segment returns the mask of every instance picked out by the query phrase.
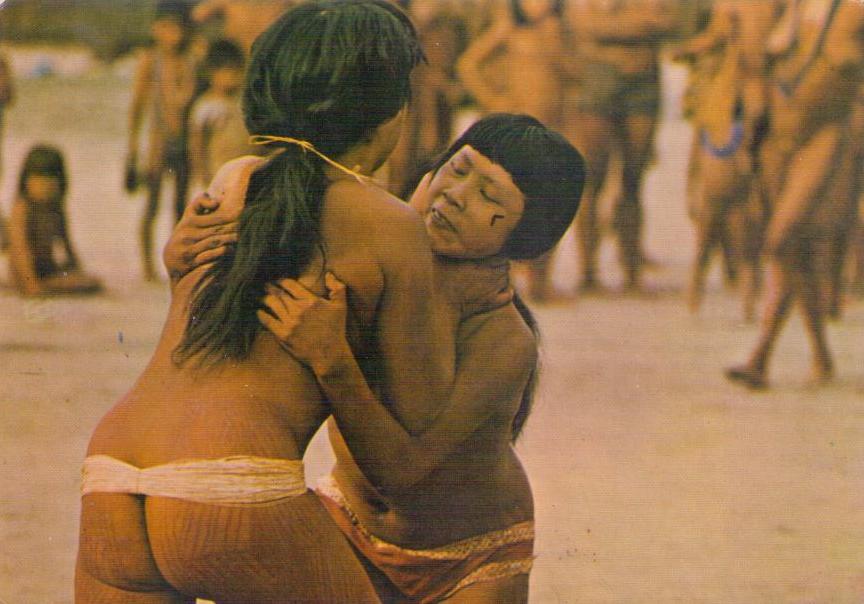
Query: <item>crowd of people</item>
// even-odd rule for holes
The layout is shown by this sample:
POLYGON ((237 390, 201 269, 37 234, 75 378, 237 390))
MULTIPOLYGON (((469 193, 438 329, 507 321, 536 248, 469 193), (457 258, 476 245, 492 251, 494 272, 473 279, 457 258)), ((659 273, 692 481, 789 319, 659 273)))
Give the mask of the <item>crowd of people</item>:
MULTIPOLYGON (((525 602, 533 548, 533 507, 527 479, 511 446, 528 416, 537 366, 537 325, 520 294, 537 304, 570 297, 554 288, 549 269, 556 245, 576 220, 582 293, 603 288, 597 256, 603 234, 615 234, 626 291, 641 291, 647 257, 643 242, 642 180, 652 164, 661 100, 661 65, 666 52, 691 70, 683 110, 693 126, 686 201, 698 241, 687 296, 692 313, 700 309, 711 256, 720 251, 727 281, 740 287, 745 319, 764 301, 759 339, 747 363, 727 369, 727 378, 753 388, 765 387, 772 349, 794 302, 800 303, 814 352, 813 378, 827 381, 833 371, 824 322, 841 318, 845 292, 864 290, 864 4, 851 0, 509 0, 203 0, 159 0, 151 27, 152 44, 141 51, 133 86, 125 180, 127 192, 147 191, 139 233, 143 278, 156 279, 152 232, 165 180, 171 181, 177 226, 163 255, 173 288, 169 318, 151 362, 134 387, 97 426, 86 457, 76 591, 79 602, 284 601, 525 602), (304 489, 302 457, 312 435, 330 415, 330 434, 337 461, 332 477, 314 494, 304 489), (196 26, 221 14, 221 38, 206 38, 196 26), (514 294, 509 261, 517 261, 527 284, 514 294), (143 123, 149 124, 146 159, 139 151, 143 123), (612 190, 612 210, 604 213, 602 192, 612 190)), ((64 159, 59 149, 41 144, 28 153, 7 225, 12 281, 23 295, 99 292, 103 284, 81 268, 66 227, 64 159)), ((0 105, 13 99, 6 68, 0 74, 0 105)))
MULTIPOLYGON (((778 178, 783 168, 762 169, 771 115, 780 105, 772 95, 774 76, 810 56, 822 60, 841 42, 819 36, 841 26, 830 1, 710 2, 683 3, 672 0, 582 1, 404 0, 398 3, 412 18, 428 58, 412 76, 412 99, 404 132, 384 171, 390 192, 405 197, 428 167, 465 126, 466 115, 502 111, 526 113, 565 135, 588 159, 589 179, 577 225, 581 292, 602 288, 596 260, 603 233, 616 234, 626 288, 639 290, 643 266, 651 261, 643 250, 641 184, 651 163, 661 97, 659 78, 662 52, 672 47, 672 56, 691 65, 692 76, 684 107, 695 131, 688 177, 688 205, 699 240, 687 299, 694 312, 701 305, 706 271, 713 249, 722 249, 728 281, 741 281, 746 318, 753 318, 761 284, 764 224, 770 214, 763 206, 772 176, 778 178), (600 207, 600 192, 607 189, 617 193, 608 211, 600 207), (800 49, 819 40, 811 54, 800 49)), ((200 191, 224 161, 249 152, 239 100, 244 64, 255 38, 273 19, 298 1, 209 0, 197 3, 176 0, 159 2, 151 29, 153 44, 141 53, 134 85, 130 118, 126 185, 130 193, 145 187, 147 200, 139 229, 143 277, 154 280, 153 226, 166 176, 173 181, 175 216, 179 219, 190 191, 200 191), (221 39, 206 39, 198 26, 219 15, 224 20, 221 39), (146 157, 139 160, 140 128, 146 116, 150 125, 146 157)), ((841 241, 825 284, 823 304, 834 317, 841 311, 841 280, 851 275, 858 290, 864 281, 864 244, 855 220, 842 221, 851 226, 835 241, 841 241)), ((552 286, 549 256, 526 265, 528 296, 539 303, 569 296, 552 286)), ((851 138, 862 118, 849 111, 845 138, 851 138)), ((801 76, 821 73, 808 63, 801 76)), ((857 171, 861 162, 849 159, 850 171, 857 171)))
POLYGON ((704 17, 702 31, 677 49, 677 57, 691 61, 692 79, 688 107, 694 128, 689 179, 690 205, 699 236, 689 292, 690 307, 697 310, 703 294, 705 271, 713 250, 721 248, 730 280, 741 274, 745 316, 751 317, 760 288, 763 262, 767 276, 763 297, 764 307, 759 339, 747 363, 727 369, 728 378, 754 388, 765 387, 771 352, 794 302, 799 302, 813 350, 812 378, 818 383, 832 378, 833 364, 825 333, 825 320, 840 318, 846 286, 862 288, 862 210, 864 83, 864 5, 840 0, 782 0, 756 3, 739 0, 716 0, 704 17))

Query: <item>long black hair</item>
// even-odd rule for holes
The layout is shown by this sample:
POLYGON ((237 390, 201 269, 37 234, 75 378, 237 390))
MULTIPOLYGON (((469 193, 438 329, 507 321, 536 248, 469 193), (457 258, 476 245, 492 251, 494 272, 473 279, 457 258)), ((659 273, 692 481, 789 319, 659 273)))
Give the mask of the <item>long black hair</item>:
MULTIPOLYGON (((410 73, 423 57, 412 23, 399 8, 385 0, 314 0, 288 11, 254 42, 243 97, 245 123, 250 134, 288 137, 308 141, 323 153, 336 159, 356 145, 369 141, 377 128, 395 117, 410 99, 410 73)), ((322 160, 294 144, 275 144, 282 149, 252 175, 238 226, 238 240, 233 252, 217 260, 195 290, 184 338, 174 354, 178 363, 196 356, 201 364, 214 364, 226 359, 238 360, 246 358, 261 327, 256 316, 266 283, 286 277, 298 277, 321 247, 319 225, 323 200, 328 184, 322 160)))
MULTIPOLYGON (((500 113, 487 115, 467 129, 437 160, 431 170, 436 173, 454 154, 467 145, 507 171, 525 198, 525 207, 522 217, 502 248, 501 254, 511 259, 534 259, 550 251, 559 241, 571 224, 579 207, 586 174, 584 158, 566 139, 531 116, 519 114, 500 113)), ((516 440, 521 433, 532 407, 540 369, 539 355, 523 393, 521 403, 512 423, 512 440, 516 440)), ((533 334, 539 347, 540 331, 536 320, 527 306, 517 294, 512 302, 533 334)))
POLYGON ((24 161, 19 175, 18 186, 19 195, 26 200, 27 196, 26 184, 29 177, 34 174, 55 177, 58 183, 58 195, 60 202, 65 196, 68 184, 64 159, 60 150, 55 147, 44 144, 37 144, 30 149, 24 161))
POLYGON ((44 144, 37 144, 30 149, 23 163, 18 182, 18 189, 19 197, 26 203, 28 231, 32 232, 38 214, 51 213, 59 217, 59 224, 60 236, 66 238, 68 230, 65 212, 65 198, 68 186, 67 171, 62 153, 58 148, 44 144), (56 198, 46 202, 35 203, 29 196, 27 190, 27 182, 29 177, 34 175, 47 176, 57 179, 58 191, 56 198))

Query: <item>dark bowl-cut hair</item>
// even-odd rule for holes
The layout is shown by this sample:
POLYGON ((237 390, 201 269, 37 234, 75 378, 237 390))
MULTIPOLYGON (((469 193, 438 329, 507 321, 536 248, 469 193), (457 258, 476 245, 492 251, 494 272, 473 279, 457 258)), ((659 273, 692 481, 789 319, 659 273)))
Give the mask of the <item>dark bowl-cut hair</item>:
POLYGON ((59 149, 49 145, 39 144, 30 149, 23 163, 19 177, 18 191, 21 196, 26 199, 26 182, 28 177, 35 174, 40 175, 56 177, 59 184, 59 198, 61 199, 65 196, 67 188, 67 175, 63 156, 59 149))
MULTIPOLYGON (((401 9, 386 0, 309 0, 284 13, 253 44, 243 96, 244 121, 250 134, 295 138, 311 143, 319 152, 336 159, 358 144, 368 142, 380 126, 394 118, 410 99, 410 75, 423 56, 413 24, 401 9)), ((328 183, 322 159, 294 144, 276 142, 269 147, 281 150, 251 176, 238 226, 238 239, 233 251, 217 260, 195 289, 185 334, 173 357, 178 364, 195 356, 199 364, 211 365, 226 360, 246 359, 261 328, 256 315, 266 284, 285 277, 298 278, 318 250, 326 257, 320 238, 319 220, 328 183)))
POLYGON ((506 170, 525 198, 525 208, 521 219, 508 238, 501 251, 502 255, 515 260, 536 258, 551 250, 565 233, 572 222, 579 207, 587 170, 583 157, 566 139, 531 116, 519 114, 500 113, 488 115, 472 125, 446 150, 433 166, 433 171, 440 169, 454 154, 467 145, 506 170))
MULTIPOLYGON (((511 11, 514 21, 517 26, 529 26, 531 23, 524 11, 521 0, 510 0, 511 11)), ((564 15, 565 0, 553 0, 552 5, 552 9, 553 15, 560 18, 564 15)))
MULTIPOLYGON (((565 139, 531 116, 519 114, 500 113, 485 116, 468 128, 438 159, 432 168, 434 174, 457 152, 467 145, 506 170, 525 198, 525 206, 522 217, 504 244, 500 254, 512 259, 527 259, 539 257, 555 246, 571 224, 579 207, 586 174, 585 162, 580 153, 565 139)), ((540 371, 539 356, 523 391, 519 407, 512 420, 511 437, 513 442, 520 436, 533 407, 535 393, 540 371)), ((517 293, 512 302, 540 345, 540 331, 536 319, 517 293)))

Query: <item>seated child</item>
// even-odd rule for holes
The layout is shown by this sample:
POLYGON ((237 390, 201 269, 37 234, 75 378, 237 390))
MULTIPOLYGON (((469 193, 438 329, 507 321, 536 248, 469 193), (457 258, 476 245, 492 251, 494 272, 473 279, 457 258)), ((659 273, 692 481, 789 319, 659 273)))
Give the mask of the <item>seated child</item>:
POLYGON ((73 293, 95 293, 102 289, 101 281, 82 271, 70 240, 67 225, 64 200, 67 187, 67 179, 62 155, 57 149, 47 146, 36 146, 31 149, 24 162, 19 181, 18 196, 12 207, 9 223, 9 251, 12 283, 22 294, 28 296, 73 293), (56 260, 55 247, 61 247, 64 256, 62 264, 56 260))
POLYGON ((249 153, 248 134, 243 123, 242 110, 239 93, 243 82, 245 58, 241 48, 229 40, 222 39, 212 43, 203 62, 209 84, 207 89, 194 103, 190 113, 189 126, 190 156, 193 182, 203 188, 209 184, 219 166, 234 158, 249 153))

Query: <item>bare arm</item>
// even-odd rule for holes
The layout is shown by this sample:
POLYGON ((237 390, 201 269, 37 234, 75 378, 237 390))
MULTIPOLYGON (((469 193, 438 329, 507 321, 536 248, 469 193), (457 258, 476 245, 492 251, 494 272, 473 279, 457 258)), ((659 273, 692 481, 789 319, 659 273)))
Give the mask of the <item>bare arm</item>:
POLYGON ((209 183, 213 175, 207 173, 208 162, 205 153, 205 134, 206 124, 201 115, 201 105, 196 103, 193 107, 189 120, 189 159, 192 177, 197 182, 209 183))
POLYGON ((823 52, 826 61, 831 67, 842 70, 859 69, 864 61, 864 45, 861 40, 864 35, 864 6, 856 2, 844 2, 838 8, 825 42, 823 52))
POLYGON ((130 108, 129 123, 128 155, 136 158, 140 130, 145 109, 151 93, 151 86, 153 63, 153 56, 151 51, 145 51, 139 60, 133 84, 132 100, 130 108))
POLYGON ((769 56, 778 57, 788 53, 794 45, 798 33, 799 19, 798 0, 784 0, 781 14, 766 41, 765 51, 769 56))
POLYGON ((452 386, 454 366, 455 323, 448 320, 446 306, 439 302, 434 285, 433 255, 420 216, 405 206, 403 220, 388 226, 396 227, 377 233, 379 241, 378 258, 384 274, 385 285, 377 314, 377 337, 384 378, 382 398, 399 422, 413 435, 425 430, 440 410, 437 403, 446 400, 452 386))
POLYGON ((712 50, 725 43, 730 33, 731 17, 726 3, 717 2, 714 7, 709 24, 701 33, 689 39, 678 47, 673 55, 676 60, 696 56, 712 50))
POLYGON ((821 52, 812 65, 804 71, 804 76, 794 90, 795 97, 800 103, 807 104, 813 100, 824 98, 825 94, 826 78, 860 79, 859 72, 864 64, 864 48, 862 48, 861 37, 864 32, 864 6, 851 2, 845 2, 840 5, 829 30, 821 52))
POLYGON ((18 199, 12 207, 9 222, 9 248, 11 268, 17 286, 22 293, 28 296, 38 295, 44 291, 35 272, 35 260, 27 235, 27 209, 24 201, 18 199))
POLYGON ((460 347, 459 366, 450 399, 427 401, 441 412, 425 431, 413 435, 405 430, 369 388, 344 336, 346 306, 344 286, 328 273, 329 299, 319 298, 293 280, 279 282, 284 289, 272 287, 265 301, 269 312, 259 311, 259 318, 279 339, 290 353, 310 366, 331 403, 337 424, 359 466, 377 488, 390 493, 408 490, 437 467, 478 429, 498 414, 511 421, 513 408, 506 404, 518 398, 525 386, 536 361, 536 346, 532 337, 511 306, 469 319, 463 327, 464 345, 460 347))
POLYGON ((15 88, 14 79, 7 61, 4 57, 0 57, 0 106, 8 106, 15 102, 15 88))

